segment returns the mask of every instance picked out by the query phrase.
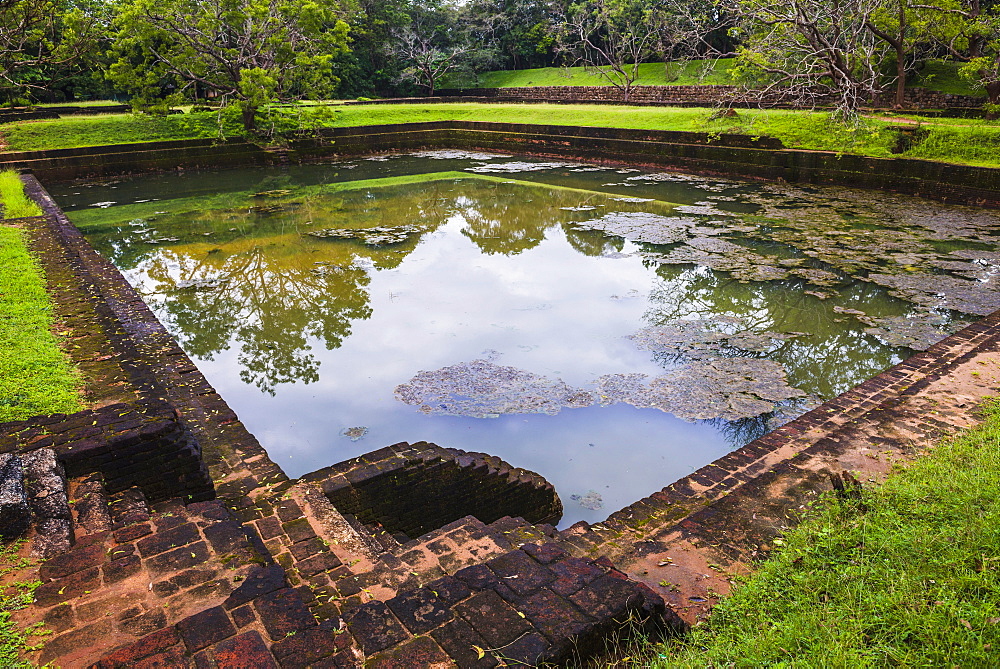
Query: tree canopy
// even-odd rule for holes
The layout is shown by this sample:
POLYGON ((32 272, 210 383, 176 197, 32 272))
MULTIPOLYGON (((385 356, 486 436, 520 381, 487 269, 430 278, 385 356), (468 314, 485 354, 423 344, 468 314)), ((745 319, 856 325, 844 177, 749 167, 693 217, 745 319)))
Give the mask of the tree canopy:
POLYGON ((833 105, 847 116, 875 100, 903 105, 905 86, 929 59, 945 59, 961 64, 961 73, 1000 106, 1000 4, 994 0, 581 0, 199 0, 0 0, 0 102, 54 101, 93 96, 117 96, 147 110, 179 103, 221 104, 238 116, 247 132, 261 131, 261 118, 279 102, 340 97, 435 94, 446 77, 451 86, 475 86, 480 73, 490 70, 583 65, 629 97, 641 63, 662 62, 668 73, 693 60, 706 61, 736 55, 738 81, 750 97, 833 105))

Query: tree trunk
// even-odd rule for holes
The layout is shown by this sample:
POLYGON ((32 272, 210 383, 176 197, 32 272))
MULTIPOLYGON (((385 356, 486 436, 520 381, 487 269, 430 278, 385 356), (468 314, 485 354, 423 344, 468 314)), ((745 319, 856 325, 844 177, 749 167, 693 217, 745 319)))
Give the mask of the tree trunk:
POLYGON ((255 117, 256 111, 256 107, 250 106, 244 106, 242 109, 242 122, 247 133, 253 133, 256 129, 256 121, 255 117))
POLYGON ((996 81, 989 81, 984 84, 990 104, 1000 104, 1000 80, 996 81))
POLYGON ((894 106, 897 110, 903 108, 905 99, 906 76, 905 59, 905 50, 901 41, 895 46, 896 54, 896 62, 897 76, 894 106))

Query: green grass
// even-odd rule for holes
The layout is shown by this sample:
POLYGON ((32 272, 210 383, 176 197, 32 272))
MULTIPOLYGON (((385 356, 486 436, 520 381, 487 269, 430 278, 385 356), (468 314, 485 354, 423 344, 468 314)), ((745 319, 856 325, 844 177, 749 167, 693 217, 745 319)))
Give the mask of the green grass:
MULTIPOLYGON (((711 120, 712 109, 698 108, 525 104, 443 103, 431 104, 338 105, 323 123, 329 126, 354 126, 448 120, 462 120, 712 132, 727 132, 777 137, 789 148, 830 151, 891 158, 899 121, 874 117, 858 127, 847 127, 831 120, 828 113, 799 110, 740 110, 734 119, 711 120)), ((9 151, 34 150, 217 136, 219 126, 216 113, 171 115, 167 117, 116 115, 3 124, 0 129, 9 151)), ((985 120, 919 119, 928 134, 926 139, 901 156, 961 164, 1000 166, 1000 126, 985 120)))
POLYGON ((138 114, 107 114, 98 116, 70 117, 41 121, 21 121, 0 126, 0 130, 7 144, 6 151, 61 149, 125 143, 193 138, 218 135, 216 114, 204 114, 161 116, 138 114))
MULTIPOLYGON (((478 75, 475 86, 485 88, 508 88, 542 86, 595 86, 610 85, 606 79, 588 68, 580 67, 564 68, 551 67, 521 70, 505 70, 484 72, 478 75)), ((734 83, 730 71, 736 60, 732 58, 724 58, 713 61, 693 61, 680 65, 671 66, 669 78, 664 63, 640 63, 636 85, 722 85, 734 83)), ((982 95, 983 91, 972 86, 969 82, 958 75, 959 63, 947 61, 933 60, 927 62, 916 75, 910 77, 906 85, 913 87, 921 87, 944 93, 964 95, 982 95)), ((459 79, 450 80, 445 76, 440 88, 463 85, 459 79)))
MULTIPOLYGON (((491 71, 480 74, 476 83, 478 87, 489 88, 542 86, 587 86, 610 85, 607 79, 587 68, 581 67, 564 68, 551 67, 533 69, 506 71, 491 71)), ((681 65, 671 66, 669 79, 666 68, 663 63, 643 63, 639 65, 639 75, 634 84, 639 85, 647 85, 732 84, 728 73, 734 59, 729 58, 712 61, 694 61, 681 65)), ((445 79, 440 87, 445 89, 454 83, 445 79)))
POLYGON ((827 501, 808 514, 806 520, 784 537, 782 548, 757 573, 716 606, 707 625, 695 629, 683 645, 655 648, 649 655, 657 667, 857 667, 880 666, 931 667, 995 667, 1000 653, 1000 402, 992 401, 985 406, 986 422, 961 437, 940 445, 893 476, 883 485, 865 490, 861 501, 827 501))
MULTIPOLYGON (((23 631, 12 619, 13 612, 23 609, 33 601, 35 590, 41 585, 40 581, 30 581, 16 580, 5 587, 0 585, 0 667, 30 667, 30 664, 20 659, 22 652, 38 648, 29 643, 29 637, 44 634, 41 630, 41 624, 33 625, 23 631)), ((30 562, 18 554, 25 541, 21 539, 0 544, 0 579, 22 571, 30 566, 30 562)))
POLYGON ((82 409, 77 391, 81 385, 79 375, 61 350, 53 331, 52 304, 45 290, 44 279, 40 268, 28 252, 22 230, 0 225, 0 422, 25 419, 32 416, 60 412, 73 412, 82 409))
POLYGON ((42 211, 38 204, 28 198, 25 193, 23 185, 17 172, 12 170, 0 171, 0 201, 3 217, 9 219, 41 215, 42 211))
POLYGON ((923 67, 907 84, 914 86, 922 87, 948 94, 965 95, 984 95, 984 89, 975 87, 967 80, 959 76, 958 71, 962 64, 948 61, 929 61, 923 67))

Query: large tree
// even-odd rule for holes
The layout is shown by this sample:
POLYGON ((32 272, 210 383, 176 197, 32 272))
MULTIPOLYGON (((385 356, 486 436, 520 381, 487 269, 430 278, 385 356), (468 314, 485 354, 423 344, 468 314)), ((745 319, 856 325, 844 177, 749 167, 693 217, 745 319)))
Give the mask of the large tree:
POLYGON ((625 102, 629 102, 640 64, 655 54, 662 26, 655 18, 652 5, 640 0, 585 0, 568 6, 563 24, 559 28, 559 47, 568 65, 583 65, 620 91, 625 102))
POLYGON ((799 103, 832 102, 840 114, 850 117, 881 92, 881 64, 886 58, 888 50, 886 42, 871 31, 869 17, 882 6, 883 0, 739 0, 739 10, 742 19, 740 57, 742 71, 753 84, 755 98, 789 98, 799 103))
POLYGON ((115 20, 117 59, 108 74, 117 85, 137 95, 140 100, 162 98, 172 90, 174 96, 212 95, 239 106, 246 131, 256 130, 256 112, 272 102, 327 96, 338 81, 332 70, 333 57, 347 48, 349 6, 334 0, 131 0, 115 20))
POLYGON ((36 97, 49 90, 61 80, 76 74, 81 63, 94 52, 101 26, 98 17, 82 8, 60 0, 0 0, 0 97, 11 101, 23 96, 36 97))
POLYGON ((400 77, 424 88, 429 96, 433 96, 441 78, 463 65, 463 58, 471 51, 472 47, 466 27, 459 21, 459 9, 453 5, 435 2, 412 3, 409 11, 410 23, 396 30, 388 49, 404 66, 400 77))

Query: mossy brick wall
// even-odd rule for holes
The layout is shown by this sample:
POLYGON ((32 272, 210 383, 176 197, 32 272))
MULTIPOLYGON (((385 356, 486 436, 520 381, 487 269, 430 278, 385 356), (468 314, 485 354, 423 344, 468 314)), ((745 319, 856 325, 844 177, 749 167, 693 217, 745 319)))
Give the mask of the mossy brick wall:
MULTIPOLYGON (((630 94, 629 102, 639 104, 662 104, 696 106, 734 103, 738 106, 756 106, 760 104, 791 106, 795 104, 777 96, 751 99, 734 86, 718 85, 687 85, 683 86, 634 86, 630 94)), ((623 92, 612 86, 540 86, 536 87, 444 89, 437 93, 442 97, 473 97, 489 100, 622 103, 624 99, 623 92)), ((981 97, 947 94, 920 88, 911 88, 906 91, 904 105, 909 108, 960 108, 980 107, 985 99, 981 97)), ((818 97, 809 107, 835 103, 835 97, 818 97)), ((877 106, 891 105, 891 99, 877 99, 872 102, 877 106)))
POLYGON ((114 493, 137 485, 152 503, 175 497, 198 501, 214 498, 214 490, 201 458, 200 448, 192 437, 177 420, 174 411, 166 406, 145 405, 141 408, 122 403, 98 409, 87 410, 68 415, 56 414, 20 421, 0 424, 0 452, 26 453, 41 448, 52 448, 69 477, 98 473, 102 474, 108 493, 114 493))
POLYGON ((42 151, 12 152, 3 155, 4 165, 30 171, 47 180, 64 180, 155 171, 166 171, 186 168, 190 169, 280 163, 279 155, 266 151, 251 143, 240 140, 225 140, 195 139, 152 142, 42 151))
POLYGON ((557 523, 562 514, 562 505, 552 485, 535 473, 514 467, 493 456, 445 448, 425 443, 410 444, 400 443, 303 476, 300 480, 316 482, 340 513, 350 514, 367 524, 379 524, 391 532, 401 532, 412 539, 471 514, 486 524, 505 516, 520 517, 533 523, 557 523))
POLYGON ((66 179, 192 167, 279 164, 324 160, 337 156, 434 148, 466 148, 668 168, 758 179, 888 190, 956 203, 1000 207, 1000 169, 946 164, 937 162, 899 158, 884 159, 826 152, 786 149, 774 138, 644 130, 455 121, 326 129, 321 136, 293 140, 286 151, 270 152, 240 141, 215 144, 205 139, 58 151, 9 154, 5 166, 31 168, 43 179, 66 179))

